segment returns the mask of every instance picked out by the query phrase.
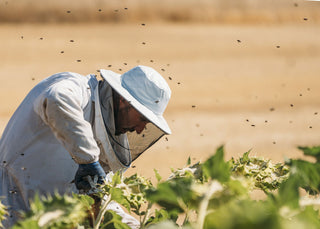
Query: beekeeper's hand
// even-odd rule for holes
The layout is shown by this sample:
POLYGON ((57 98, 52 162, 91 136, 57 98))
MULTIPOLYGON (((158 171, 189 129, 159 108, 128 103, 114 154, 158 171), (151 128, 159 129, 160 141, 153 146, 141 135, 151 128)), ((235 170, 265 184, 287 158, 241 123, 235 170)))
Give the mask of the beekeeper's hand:
POLYGON ((87 164, 80 164, 75 176, 75 184, 78 190, 82 190, 86 192, 90 190, 92 188, 90 184, 87 179, 88 176, 92 176, 91 177, 93 181, 95 176, 99 177, 97 183, 102 184, 104 183, 106 177, 106 173, 105 172, 98 161, 93 163, 87 164))

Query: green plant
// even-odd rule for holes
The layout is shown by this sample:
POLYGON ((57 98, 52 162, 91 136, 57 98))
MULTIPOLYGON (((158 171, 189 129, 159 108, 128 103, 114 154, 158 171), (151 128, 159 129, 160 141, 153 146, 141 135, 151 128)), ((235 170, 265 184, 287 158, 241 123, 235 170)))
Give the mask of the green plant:
POLYGON ((15 229, 30 228, 34 229, 39 228, 44 229, 51 228, 49 229, 68 228, 74 228, 78 225, 82 223, 86 219, 87 215, 86 211, 92 202, 87 198, 89 201, 86 206, 84 199, 80 200, 78 196, 73 196, 62 195, 62 196, 57 193, 53 194, 55 195, 40 198, 37 194, 34 199, 30 205, 30 211, 24 214, 23 219, 11 228, 15 229))
POLYGON ((5 219, 6 219, 6 218, 7 213, 8 215, 7 210, 6 206, 1 203, 1 200, 0 202, 0 228, 4 227, 3 226, 1 222, 5 219))
POLYGON ((320 201, 319 197, 320 189, 320 168, 319 164, 320 152, 319 147, 298 147, 307 155, 315 158, 316 162, 289 159, 284 163, 273 164, 270 160, 249 156, 249 152, 244 153, 239 159, 224 160, 224 150, 222 146, 217 149, 216 153, 202 163, 198 162, 192 165, 189 158, 185 167, 180 169, 173 169, 168 179, 164 180, 155 169, 155 173, 158 183, 154 186, 150 180, 136 174, 126 178, 118 172, 110 176, 111 181, 101 186, 97 187, 91 196, 85 195, 64 196, 56 195, 46 198, 36 197, 31 204, 31 211, 25 214, 25 219, 17 223, 14 228, 129 228, 115 212, 106 209, 109 203, 114 200, 121 205, 130 213, 134 213, 140 220, 140 227, 153 229, 164 228, 175 229, 179 228, 188 229, 200 229, 205 228, 216 229, 235 229, 266 228, 283 229, 295 228, 302 229, 309 228, 313 229, 320 228, 320 219, 319 215, 320 201), (255 189, 262 190, 264 194, 262 200, 251 199, 250 192, 255 189), (92 206, 98 206, 98 214, 94 213, 92 206), (301 195, 301 189, 305 190, 307 194, 301 195))

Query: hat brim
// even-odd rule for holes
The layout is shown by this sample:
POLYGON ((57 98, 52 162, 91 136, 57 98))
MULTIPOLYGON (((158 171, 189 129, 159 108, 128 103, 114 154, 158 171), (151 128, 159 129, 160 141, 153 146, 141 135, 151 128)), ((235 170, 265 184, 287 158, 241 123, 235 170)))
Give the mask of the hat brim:
POLYGON ((166 134, 172 134, 171 130, 163 116, 154 114, 152 111, 143 105, 132 96, 126 89, 122 87, 121 82, 121 75, 107 70, 102 69, 101 68, 100 73, 103 79, 107 81, 111 87, 125 99, 139 112, 152 123, 158 127, 160 129, 166 134))

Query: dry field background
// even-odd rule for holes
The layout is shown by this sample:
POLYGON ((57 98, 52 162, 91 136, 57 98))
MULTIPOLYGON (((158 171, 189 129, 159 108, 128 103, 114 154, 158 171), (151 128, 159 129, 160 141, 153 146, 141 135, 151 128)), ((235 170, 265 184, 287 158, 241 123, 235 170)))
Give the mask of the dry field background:
POLYGON ((170 172, 169 168, 183 166, 189 156, 194 162, 206 159, 221 144, 225 145, 226 159, 239 156, 251 148, 251 154, 271 159, 275 161, 283 161, 284 157, 298 157, 302 154, 295 148, 299 145, 319 145, 320 133, 320 80, 319 76, 320 64, 320 13, 320 3, 302 1, 204 0, 196 0, 156 1, 152 0, 102 1, 79 0, 67 3, 63 1, 17 0, 0 0, 0 127, 2 132, 11 115, 30 89, 42 79, 54 73, 64 71, 73 71, 83 74, 96 73, 101 67, 121 73, 139 64, 152 66, 166 78, 172 90, 172 98, 165 114, 174 134, 163 139, 133 163, 135 168, 128 169, 128 173, 138 172, 144 175, 152 177, 154 167, 164 175, 170 172))

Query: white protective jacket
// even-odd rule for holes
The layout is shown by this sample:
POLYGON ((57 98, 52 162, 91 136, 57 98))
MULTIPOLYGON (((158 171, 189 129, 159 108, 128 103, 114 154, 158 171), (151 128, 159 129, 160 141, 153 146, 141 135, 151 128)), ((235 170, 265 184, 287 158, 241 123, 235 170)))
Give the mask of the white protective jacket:
MULTIPOLYGON (((75 73, 65 72, 56 74, 42 81, 32 89, 13 115, 4 131, 0 141, 0 174, 1 178, 0 189, 3 204, 9 207, 10 219, 4 222, 7 227, 16 221, 17 211, 29 209, 29 201, 37 191, 40 195, 57 191, 61 193, 77 192, 73 180, 79 164, 87 164, 99 160, 106 172, 129 168, 131 161, 131 155, 124 148, 122 160, 114 153, 105 128, 105 124, 109 126, 110 130, 114 130, 112 96, 112 90, 110 86, 104 86, 104 106, 108 106, 109 113, 104 110, 104 120, 101 113, 98 88, 99 83, 94 75, 83 76, 75 73)), ((120 135, 120 137, 112 136, 124 146, 128 146, 126 135, 120 135)))

